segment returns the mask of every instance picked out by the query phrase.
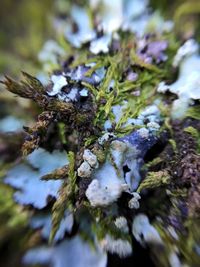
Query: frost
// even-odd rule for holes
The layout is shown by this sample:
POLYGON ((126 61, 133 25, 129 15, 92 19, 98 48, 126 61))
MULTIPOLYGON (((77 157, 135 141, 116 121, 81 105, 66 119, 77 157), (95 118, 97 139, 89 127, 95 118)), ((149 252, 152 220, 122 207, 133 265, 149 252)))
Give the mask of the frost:
MULTIPOLYGON (((35 216, 31 219, 30 224, 30 226, 34 229, 41 229, 41 233, 42 237, 48 240, 51 232, 52 224, 51 216, 35 216)), ((66 231, 67 232, 70 233, 72 229, 74 221, 73 218, 72 214, 68 213, 68 214, 66 213, 61 221, 59 228, 56 233, 54 240, 56 242, 63 239, 66 231)))
POLYGON ((111 236, 107 234, 104 239, 100 241, 100 245, 103 249, 104 250, 109 252, 112 254, 116 253, 120 258, 124 258, 132 254, 132 247, 130 242, 126 240, 119 239, 115 239, 111 236))
POLYGON ((146 243, 149 244, 162 245, 163 243, 163 242, 158 232, 155 227, 152 226, 149 222, 149 220, 147 216, 143 214, 138 214, 134 219, 132 227, 132 232, 136 240, 143 245, 146 243))
POLYGON ((106 267, 107 261, 107 257, 105 253, 98 247, 92 250, 89 245, 85 242, 78 236, 69 240, 65 240, 58 245, 49 248, 45 247, 40 247, 35 249, 29 250, 26 254, 23 259, 23 263, 28 264, 49 264, 53 267, 61 267, 65 266, 66 267, 70 266, 77 267, 106 267))
POLYGON ((42 149, 38 149, 32 153, 27 157, 28 162, 35 168, 39 170, 34 170, 30 167, 24 163, 22 163, 8 171, 4 182, 10 185, 17 189, 21 189, 14 194, 15 201, 23 205, 32 205, 36 208, 41 209, 47 205, 49 196, 57 198, 58 191, 62 183, 60 180, 56 180, 44 181, 40 180, 40 177, 50 172, 67 164, 67 159, 65 154, 57 151, 51 154, 47 152, 42 149))

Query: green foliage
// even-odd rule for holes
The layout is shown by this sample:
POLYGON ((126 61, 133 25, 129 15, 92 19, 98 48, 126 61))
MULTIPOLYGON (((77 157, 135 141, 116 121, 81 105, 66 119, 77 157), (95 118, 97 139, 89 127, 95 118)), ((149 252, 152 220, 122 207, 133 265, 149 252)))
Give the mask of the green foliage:
POLYGON ((151 189, 156 188, 161 186, 166 185, 170 183, 170 176, 167 170, 161 170, 163 171, 153 172, 148 172, 148 173, 145 179, 142 181, 137 190, 137 192, 141 192, 144 189, 151 189))
POLYGON ((51 232, 49 241, 52 242, 63 218, 66 210, 68 209, 72 211, 73 211, 73 203, 76 191, 76 174, 74 170, 75 166, 75 157, 74 153, 70 151, 68 154, 69 165, 68 166, 67 171, 65 174, 65 180, 62 185, 59 191, 59 195, 56 201, 53 206, 52 211, 52 230, 51 232))
POLYGON ((198 104, 197 106, 193 106, 188 109, 186 115, 186 117, 190 117, 197 120, 200 120, 200 107, 198 104))

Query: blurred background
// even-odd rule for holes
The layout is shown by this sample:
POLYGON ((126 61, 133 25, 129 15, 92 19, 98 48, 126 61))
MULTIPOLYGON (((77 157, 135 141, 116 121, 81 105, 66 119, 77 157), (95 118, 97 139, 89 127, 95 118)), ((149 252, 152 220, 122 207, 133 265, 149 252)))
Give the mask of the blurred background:
MULTIPOLYGON (((0 0, 0 81, 5 74, 16 78, 20 78, 20 71, 23 70, 32 75, 36 75, 41 68, 38 58, 38 53, 41 49, 45 41, 49 39, 56 39, 55 22, 55 17, 60 17, 64 18, 67 14, 69 7, 72 3, 78 2, 84 5, 86 1, 54 0, 0 0)), ((0 266, 9 267, 17 267, 21 256, 23 252, 21 248, 24 241, 23 235, 29 231, 26 223, 27 221, 26 213, 19 214, 21 211, 17 205, 12 202, 12 190, 4 185, 0 185, 0 251, 1 257, 0 262, 0 266)), ((181 40, 194 36, 200 42, 200 0, 176 0, 172 1, 166 0, 151 0, 151 7, 154 9, 159 9, 163 16, 170 19, 174 19, 175 23, 175 31, 181 40)), ((14 114, 27 123, 33 120, 38 115, 38 110, 33 105, 29 105, 29 100, 21 100, 8 92, 0 84, 0 118, 1 120, 6 116, 14 114)), ((10 147, 4 147, 4 135, 0 133, 0 178, 4 176, 4 171, 12 160, 12 155, 6 155, 7 159, 1 156, 5 154, 6 148, 9 152, 10 147)), ((28 240, 27 247, 31 245, 34 240, 28 240)), ((15 141, 19 141, 19 152, 21 141, 16 138, 15 141)), ((32 237, 37 239, 37 236, 32 237)))

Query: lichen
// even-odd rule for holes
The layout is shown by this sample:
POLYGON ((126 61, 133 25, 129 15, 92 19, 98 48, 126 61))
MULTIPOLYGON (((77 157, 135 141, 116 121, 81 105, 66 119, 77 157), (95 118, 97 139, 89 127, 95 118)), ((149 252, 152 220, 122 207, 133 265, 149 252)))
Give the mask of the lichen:
POLYGON ((0 148, 2 160, 2 183, 10 192, 5 196, 0 213, 6 215, 6 209, 11 209, 7 216, 9 228, 29 227, 29 245, 23 244, 24 257, 23 262, 27 264, 50 264, 55 267, 74 266, 96 266, 103 267, 109 265, 109 258, 118 256, 124 260, 139 250, 153 260, 156 266, 198 266, 200 236, 192 233, 193 227, 198 228, 200 192, 200 163, 199 86, 199 58, 197 41, 190 38, 180 47, 181 42, 185 37, 180 40, 172 21, 164 20, 158 11, 150 10, 148 0, 119 0, 114 3, 107 0, 70 2, 66 18, 61 11, 56 19, 55 24, 58 30, 58 39, 47 41, 39 54, 39 59, 43 64, 43 70, 35 77, 22 71, 22 79, 17 81, 7 76, 1 81, 7 90, 21 98, 28 99, 35 123, 30 123, 15 116, 8 116, 0 120, 0 138, 5 143, 0 148), (11 155, 13 150, 18 151, 11 155), (10 200, 13 194, 14 201, 10 200), (21 214, 17 217, 19 209, 21 214))

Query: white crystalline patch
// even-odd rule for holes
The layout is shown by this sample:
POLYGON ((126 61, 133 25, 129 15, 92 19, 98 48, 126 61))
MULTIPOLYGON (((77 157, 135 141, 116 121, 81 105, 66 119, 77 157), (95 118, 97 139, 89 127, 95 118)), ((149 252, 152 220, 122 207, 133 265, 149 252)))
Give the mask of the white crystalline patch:
POLYGON ((136 240, 143 245, 146 243, 148 244, 161 245, 163 244, 163 242, 158 232, 155 227, 152 226, 149 222, 149 220, 147 216, 143 214, 138 214, 134 219, 132 226, 132 232, 136 240))
POLYGON ((90 51, 94 54, 98 54, 102 52, 103 53, 108 53, 110 44, 111 44, 111 35, 105 35, 101 37, 92 41, 90 44, 90 51))
POLYGON ((0 132, 13 132, 22 130, 23 126, 25 123, 24 121, 12 116, 7 116, 0 120, 0 132))
POLYGON ((96 168, 98 165, 98 163, 97 156, 92 153, 89 149, 85 149, 84 151, 83 158, 86 162, 87 161, 92 168, 96 168))
POLYGON ((66 78, 62 75, 52 75, 51 78, 52 83, 53 81, 53 86, 52 91, 48 92, 47 91, 48 95, 53 96, 58 94, 59 92, 60 94, 61 89, 68 84, 66 78))
POLYGON ((46 247, 40 247, 35 249, 29 250, 26 254, 23 259, 23 264, 33 264, 31 265, 40 264, 47 264, 53 267, 72 267, 70 266, 77 267, 106 267, 107 263, 107 256, 98 246, 93 249, 84 241, 78 236, 69 240, 65 240, 59 244, 50 248, 46 247))
POLYGON ((104 239, 100 241, 100 245, 103 249, 104 250, 109 252, 112 254, 117 254, 120 258, 124 258, 132 254, 132 247, 130 242, 126 240, 119 239, 115 239, 111 236, 107 234, 104 239))
POLYGON ((194 54, 198 53, 199 46, 197 42, 193 39, 190 39, 186 41, 178 50, 174 58, 173 65, 175 67, 177 67, 181 61, 184 57, 193 55, 194 54))
POLYGON ((121 196, 122 192, 128 190, 128 185, 124 184, 122 179, 121 179, 117 176, 115 168, 108 162, 107 162, 99 169, 94 173, 94 178, 88 187, 86 191, 86 195, 92 206, 105 206, 109 205, 114 202, 121 196))
MULTIPOLYGON (((30 224, 30 225, 33 229, 37 229, 41 228, 41 233, 42 237, 48 240, 51 232, 52 225, 52 221, 50 216, 35 216, 31 219, 30 224)), ((63 239, 65 232, 66 232, 70 233, 72 229, 74 221, 72 214, 68 213, 69 214, 65 214, 64 218, 62 219, 58 230, 54 238, 54 242, 56 242, 63 239)))
POLYGON ((23 205, 32 205, 36 208, 40 209, 44 208, 47 204, 48 198, 49 196, 53 197, 57 197, 59 189, 63 182, 59 180, 41 181, 40 177, 50 172, 67 164, 67 158, 65 153, 61 153, 57 151, 51 154, 42 149, 38 149, 29 155, 27 159, 32 166, 39 170, 33 170, 29 166, 24 164, 20 164, 15 167, 8 172, 5 178, 5 183, 10 185, 17 189, 21 189, 14 194, 15 201, 23 205))

